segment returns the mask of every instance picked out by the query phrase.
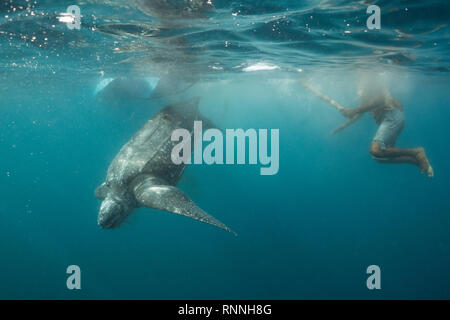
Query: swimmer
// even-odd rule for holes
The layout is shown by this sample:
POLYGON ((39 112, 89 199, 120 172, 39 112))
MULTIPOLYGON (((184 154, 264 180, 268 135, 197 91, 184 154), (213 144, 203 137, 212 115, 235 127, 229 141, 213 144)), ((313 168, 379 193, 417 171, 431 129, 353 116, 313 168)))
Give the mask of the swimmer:
POLYGON ((370 152, 376 161, 383 163, 407 163, 415 165, 425 174, 431 178, 434 176, 433 170, 425 153, 424 148, 421 147, 408 149, 404 148, 396 148, 395 145, 397 139, 404 127, 405 121, 402 104, 396 99, 391 96, 387 89, 374 86, 370 87, 370 84, 364 88, 357 90, 360 97, 360 105, 356 108, 344 108, 340 109, 341 114, 350 119, 357 119, 367 111, 372 115, 379 127, 374 137, 370 148, 370 152))

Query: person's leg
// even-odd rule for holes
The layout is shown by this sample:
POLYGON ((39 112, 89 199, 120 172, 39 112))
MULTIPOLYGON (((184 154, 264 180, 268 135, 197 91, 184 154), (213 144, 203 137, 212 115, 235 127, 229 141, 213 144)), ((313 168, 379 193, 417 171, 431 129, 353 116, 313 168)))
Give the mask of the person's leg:
POLYGON ((401 110, 396 109, 391 112, 387 113, 384 118, 379 127, 371 145, 370 152, 374 157, 376 161, 383 163, 407 163, 417 165, 422 172, 425 173, 432 178, 434 174, 425 153, 424 149, 420 147, 411 149, 395 148, 395 144, 397 139, 404 127, 405 119, 401 110))
POLYGON ((375 159, 377 161, 381 163, 396 163, 400 164, 403 163, 407 163, 412 164, 418 166, 422 173, 426 173, 428 177, 433 177, 434 174, 431 166, 426 156, 424 149, 420 147, 411 149, 393 148, 395 147, 382 149, 380 145, 377 141, 373 141, 370 150, 370 152, 375 159))
POLYGON ((422 173, 424 173, 429 177, 431 178, 434 177, 434 173, 433 169, 430 164, 425 152, 424 148, 420 147, 416 149, 420 150, 419 151, 417 155, 417 157, 419 164, 419 168, 421 169, 422 173))

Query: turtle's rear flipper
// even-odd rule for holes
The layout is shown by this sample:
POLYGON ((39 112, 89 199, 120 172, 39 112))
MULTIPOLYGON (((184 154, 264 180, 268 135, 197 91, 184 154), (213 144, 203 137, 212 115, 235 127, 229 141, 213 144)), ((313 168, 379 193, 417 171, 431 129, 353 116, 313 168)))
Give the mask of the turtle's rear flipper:
POLYGON ((155 88, 148 98, 145 99, 150 100, 156 100, 169 97, 180 94, 188 90, 192 87, 197 83, 198 79, 186 80, 182 80, 172 76, 165 76, 160 79, 155 88))
POLYGON ((179 189, 170 185, 164 184, 162 180, 151 177, 147 177, 135 185, 133 189, 136 200, 143 206, 166 211, 186 216, 223 229, 236 235, 236 233, 231 230, 225 225, 201 209, 192 201, 179 189))

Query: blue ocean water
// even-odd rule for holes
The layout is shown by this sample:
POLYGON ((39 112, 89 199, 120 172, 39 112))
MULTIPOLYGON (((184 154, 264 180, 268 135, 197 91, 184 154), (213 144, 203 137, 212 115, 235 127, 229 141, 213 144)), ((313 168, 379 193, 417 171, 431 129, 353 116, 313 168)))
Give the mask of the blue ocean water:
POLYGON ((449 133, 449 9, 447 1, 386 1, 358 2, 317 0, 299 1, 213 0, 214 10, 184 9, 185 2, 145 1, 30 1, 0 0, 0 299, 325 299, 450 299, 450 203, 447 198, 450 176, 447 147, 449 133), (105 230, 96 225, 100 201, 95 198, 94 189, 104 181, 109 162, 138 129, 170 100, 181 99, 200 95, 200 110, 220 128, 274 128, 280 131, 279 174, 261 177, 258 165, 189 165, 179 185, 198 205, 236 231, 237 237, 211 226, 164 212, 141 207, 118 229, 105 230), (335 137, 329 133, 345 120, 338 112, 298 83, 303 79, 348 108, 359 105, 356 90, 360 77, 381 76, 392 95, 403 103, 407 123, 396 144, 400 147, 424 147, 436 174, 430 180, 412 165, 379 165, 367 152, 377 127, 369 114, 335 137), (175 82, 190 79, 194 84, 161 100, 128 99, 116 105, 99 101, 93 92, 103 79, 121 77, 172 77, 175 82), (58 19, 70 4, 81 8, 81 30, 70 29, 58 19), (67 290, 67 266, 76 264, 81 268, 82 290, 67 290), (373 3, 381 8, 381 30, 368 30, 366 7, 373 3), (381 290, 367 290, 368 265, 381 267, 381 290))

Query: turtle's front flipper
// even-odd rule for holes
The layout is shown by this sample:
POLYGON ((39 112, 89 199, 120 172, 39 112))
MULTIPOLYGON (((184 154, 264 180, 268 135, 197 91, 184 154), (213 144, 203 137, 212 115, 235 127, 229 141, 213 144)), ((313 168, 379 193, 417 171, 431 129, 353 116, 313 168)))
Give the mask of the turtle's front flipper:
POLYGON ((104 200, 106 197, 109 191, 109 189, 106 184, 105 181, 104 183, 95 189, 95 194, 96 198, 101 199, 99 200, 104 200))
POLYGON ((134 185, 133 189, 135 197, 139 204, 147 207, 166 211, 182 215, 216 226, 236 235, 236 233, 231 230, 225 225, 201 209, 180 190, 173 186, 167 185, 163 180, 148 176, 140 179, 134 185))

